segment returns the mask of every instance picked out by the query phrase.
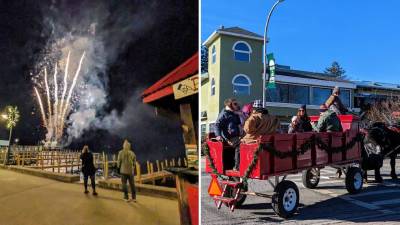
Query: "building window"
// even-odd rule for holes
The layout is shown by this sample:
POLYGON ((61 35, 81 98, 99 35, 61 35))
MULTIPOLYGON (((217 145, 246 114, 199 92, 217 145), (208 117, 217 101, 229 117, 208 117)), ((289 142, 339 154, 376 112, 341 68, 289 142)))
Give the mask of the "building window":
POLYGON ((216 51, 215 44, 212 48, 212 53, 211 51, 212 57, 212 64, 215 64, 216 62, 216 51))
POLYGON ((249 77, 243 74, 237 74, 239 75, 235 75, 232 80, 233 90, 233 94, 236 95, 250 95, 250 93, 251 81, 249 77))
POLYGON ((351 103, 350 98, 351 97, 350 90, 342 89, 340 89, 340 96, 339 94, 340 99, 344 105, 348 108, 350 108, 351 103))
POLYGON ((252 52, 252 50, 250 46, 247 42, 241 41, 239 41, 234 44, 232 49, 234 53, 234 59, 238 61, 250 62, 250 55, 252 52))
POLYGON ((272 102, 290 103, 299 104, 309 104, 309 87, 305 86, 284 84, 276 83, 276 88, 268 88, 267 91, 267 101, 272 102))
POLYGON ((312 90, 312 94, 313 96, 311 104, 314 105, 319 105, 324 104, 327 99, 328 99, 332 92, 332 89, 328 88, 313 87, 312 90))
POLYGON ((309 96, 310 92, 309 91, 309 87, 305 86, 295 85, 289 85, 289 103, 302 104, 309 104, 309 96))
POLYGON ((215 80, 213 77, 211 80, 211 96, 214 96, 215 94, 215 80))
POLYGON ((276 87, 274 88, 268 88, 267 91, 267 98, 266 98, 268 102, 277 102, 288 103, 289 99, 288 91, 289 87, 289 85, 285 84, 276 83, 276 87))

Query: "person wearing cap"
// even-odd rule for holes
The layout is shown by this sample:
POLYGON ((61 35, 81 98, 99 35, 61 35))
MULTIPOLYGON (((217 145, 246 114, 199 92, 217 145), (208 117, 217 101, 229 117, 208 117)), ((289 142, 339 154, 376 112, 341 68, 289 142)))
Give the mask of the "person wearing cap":
POLYGON ((339 96, 340 94, 340 88, 337 86, 335 86, 330 97, 329 97, 325 103, 325 105, 328 109, 333 111, 338 115, 346 114, 348 111, 348 110, 341 101, 339 96))
POLYGON ((221 111, 216 121, 215 126, 216 139, 219 141, 223 141, 227 143, 227 144, 235 149, 235 163, 234 170, 239 170, 240 152, 240 148, 241 126, 241 121, 240 116, 236 112, 240 110, 240 106, 236 99, 230 98, 224 101, 225 108, 221 111))
POLYGON ((317 132, 338 132, 343 130, 341 124, 340 120, 337 115, 334 111, 327 108, 325 104, 321 104, 323 105, 320 105, 320 117, 317 123, 312 125, 313 126, 313 130, 317 132))
POLYGON ((253 142, 263 135, 274 133, 276 132, 280 125, 278 118, 274 116, 269 114, 267 109, 263 108, 261 100, 255 100, 253 104, 253 108, 252 112, 249 117, 246 121, 244 125, 244 130, 246 134, 242 140, 244 143, 248 143, 253 142))
POLYGON ((302 105, 298 110, 297 115, 293 117, 289 126, 288 134, 289 133, 307 132, 312 131, 312 126, 310 120, 310 119, 307 114, 306 107, 306 105, 302 105))

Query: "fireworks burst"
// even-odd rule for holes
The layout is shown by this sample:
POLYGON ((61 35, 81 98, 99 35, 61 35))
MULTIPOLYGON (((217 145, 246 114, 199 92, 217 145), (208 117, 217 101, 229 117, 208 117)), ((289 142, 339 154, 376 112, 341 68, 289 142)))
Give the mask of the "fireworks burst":
POLYGON ((83 61, 85 57, 85 51, 81 56, 80 60, 71 84, 68 91, 68 72, 70 57, 70 52, 68 52, 64 73, 63 84, 59 85, 58 73, 57 64, 55 64, 54 71, 53 79, 54 83, 52 89, 54 89, 54 93, 52 96, 50 93, 50 88, 48 79, 47 68, 44 68, 44 77, 38 77, 40 81, 44 81, 45 87, 45 91, 47 99, 47 113, 46 113, 38 87, 34 87, 35 92, 42 116, 43 124, 47 131, 46 142, 55 142, 60 143, 62 138, 65 124, 65 120, 68 115, 68 113, 71 109, 71 100, 80 72, 83 61), (59 92, 59 87, 63 86, 61 95, 59 92))

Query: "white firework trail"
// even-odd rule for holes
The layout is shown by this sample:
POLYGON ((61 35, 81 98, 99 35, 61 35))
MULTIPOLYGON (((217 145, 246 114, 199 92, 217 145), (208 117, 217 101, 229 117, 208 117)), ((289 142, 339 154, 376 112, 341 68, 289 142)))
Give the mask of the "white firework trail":
POLYGON ((54 83, 54 96, 55 102, 53 110, 54 115, 52 116, 54 117, 53 120, 54 120, 53 125, 53 129, 55 133, 56 137, 58 137, 57 121, 58 117, 58 91, 57 74, 57 62, 55 65, 54 77, 53 75, 54 83))
MULTIPOLYGON (((49 123, 51 123, 52 119, 51 121, 52 114, 51 105, 50 101, 51 103, 50 92, 48 82, 47 70, 45 66, 44 71, 44 77, 46 92, 47 97, 48 113, 49 119, 49 123)), ((51 124, 46 123, 45 122, 47 128, 51 124)), ((41 100, 39 94, 38 97, 39 97, 41 106, 44 106, 41 104, 41 100)), ((37 88, 35 91, 37 92, 37 88)))
POLYGON ((43 122, 44 122, 44 126, 47 127, 46 115, 45 114, 41 98, 38 91, 36 87, 34 87, 35 92, 38 100, 42 116, 43 122))
MULTIPOLYGON (((61 104, 60 102, 59 112, 62 113, 64 102, 64 100, 68 86, 68 81, 67 83, 68 77, 68 72, 70 56, 70 50, 68 53, 65 69, 64 72, 64 77, 63 81, 64 87, 63 85, 63 90, 61 98, 61 104)), ((63 120, 60 115, 59 121, 60 123, 60 133, 62 133, 63 125, 63 120)))
POLYGON ((85 56, 85 51, 84 51, 80 59, 79 64, 74 77, 70 88, 68 94, 63 111, 61 115, 61 125, 62 129, 63 129, 65 118, 66 113, 69 106, 70 100, 78 78, 81 68, 82 63, 85 56))
POLYGON ((49 85, 48 81, 47 70, 48 69, 44 68, 44 80, 47 98, 48 110, 47 117, 44 109, 42 99, 36 86, 34 88, 40 108, 42 116, 44 127, 46 127, 48 133, 46 136, 46 141, 53 141, 60 142, 63 135, 64 124, 66 116, 70 109, 70 102, 79 76, 83 61, 85 57, 85 51, 81 56, 78 67, 73 78, 72 83, 68 91, 68 72, 70 56, 70 51, 68 54, 64 73, 63 86, 62 96, 59 96, 57 73, 58 74, 57 64, 55 64, 55 69, 53 77, 54 79, 54 94, 53 98, 51 98, 49 85), (54 103, 52 108, 52 102, 54 103))

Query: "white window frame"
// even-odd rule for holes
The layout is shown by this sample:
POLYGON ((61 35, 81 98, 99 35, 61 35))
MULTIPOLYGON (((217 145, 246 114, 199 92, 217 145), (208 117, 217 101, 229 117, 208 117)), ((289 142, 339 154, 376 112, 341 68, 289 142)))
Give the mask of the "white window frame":
MULTIPOLYGON (((251 62, 251 58, 252 50, 251 45, 244 41, 238 41, 234 43, 232 48, 234 55, 233 53, 234 60, 238 61, 242 61, 235 59, 235 54, 236 52, 241 53, 247 53, 249 56, 249 60, 247 62, 251 62), (239 44, 242 43, 246 45, 249 49, 249 51, 237 50, 235 48, 237 44, 239 44)), ((245 62, 247 61, 243 61, 244 62, 245 62)))
POLYGON ((216 62, 216 48, 214 44, 212 47, 211 53, 211 57, 212 55, 211 60, 212 64, 215 64, 216 62))
POLYGON ((248 76, 244 74, 236 74, 232 79, 232 88, 234 89, 232 89, 234 96, 235 94, 234 90, 235 88, 233 87, 237 86, 248 87, 248 95, 251 95, 251 90, 252 82, 249 76, 248 76), (235 83, 235 79, 239 77, 243 77, 246 78, 249 83, 250 84, 241 84, 235 83))
POLYGON ((215 94, 215 79, 213 78, 211 78, 210 87, 210 96, 214 96, 215 94), (214 94, 213 92, 214 89, 214 94))

